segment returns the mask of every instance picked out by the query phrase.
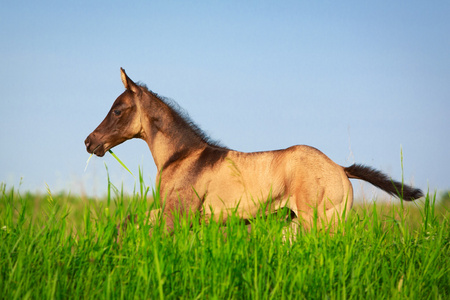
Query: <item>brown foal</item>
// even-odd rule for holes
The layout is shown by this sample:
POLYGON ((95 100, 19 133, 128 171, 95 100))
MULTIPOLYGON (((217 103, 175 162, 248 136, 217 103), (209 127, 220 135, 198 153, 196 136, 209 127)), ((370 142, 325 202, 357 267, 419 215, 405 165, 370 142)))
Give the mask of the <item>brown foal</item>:
POLYGON ((143 139, 148 144, 158 171, 156 181, 160 186, 161 199, 165 202, 163 211, 152 211, 148 220, 153 221, 159 213, 164 217, 167 230, 173 231, 174 212, 185 214, 192 212, 201 212, 206 219, 212 217, 223 222, 232 211, 245 220, 257 215, 262 203, 270 201, 268 208, 273 211, 285 207, 289 208, 295 215, 296 223, 308 229, 311 225, 315 214, 331 228, 341 220, 345 220, 345 212, 349 212, 353 202, 353 190, 349 177, 364 180, 392 195, 408 201, 424 196, 420 190, 393 180, 379 171, 366 166, 355 164, 349 167, 343 167, 335 163, 320 151, 310 146, 298 145, 281 150, 247 153, 231 150, 209 140, 203 132, 171 103, 164 98, 148 90, 145 86, 134 83, 121 68, 121 78, 126 90, 116 99, 105 119, 100 124, 85 140, 87 151, 102 157, 108 150, 129 139, 136 138, 143 139))

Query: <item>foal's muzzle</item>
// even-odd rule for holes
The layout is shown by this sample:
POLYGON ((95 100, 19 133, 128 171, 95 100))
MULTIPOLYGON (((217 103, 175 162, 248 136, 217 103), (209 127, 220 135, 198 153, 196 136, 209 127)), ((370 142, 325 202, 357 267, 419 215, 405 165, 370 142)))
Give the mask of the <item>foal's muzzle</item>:
POLYGON ((85 141, 86 149, 88 153, 94 154, 100 157, 103 157, 105 153, 104 146, 104 144, 97 141, 93 135, 94 134, 90 134, 86 139, 85 141))

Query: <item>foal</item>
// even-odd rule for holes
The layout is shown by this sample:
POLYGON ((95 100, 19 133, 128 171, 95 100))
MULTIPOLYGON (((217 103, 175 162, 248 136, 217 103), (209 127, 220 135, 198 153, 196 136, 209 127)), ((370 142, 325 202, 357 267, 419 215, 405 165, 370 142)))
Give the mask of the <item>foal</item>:
MULTIPOLYGON (((168 232, 174 229, 174 213, 201 212, 205 219, 212 217, 217 220, 225 221, 228 215, 234 212, 243 219, 255 218, 262 203, 270 201, 267 206, 272 211, 285 207, 289 208, 305 228, 311 227, 315 212, 321 220, 333 227, 352 208, 353 198, 353 190, 349 177, 364 180, 394 196, 410 201, 424 196, 420 190, 393 180, 381 172, 366 166, 355 164, 349 167, 343 167, 335 163, 320 151, 312 147, 301 145, 293 146, 282 150, 247 153, 235 151, 219 145, 209 140, 202 131, 165 99, 150 91, 145 86, 134 83, 121 68, 121 78, 126 90, 116 99, 105 119, 100 124, 85 140, 87 151, 101 157, 110 149, 129 139, 141 138, 148 144, 158 171, 156 181, 160 186, 161 199, 165 201, 162 212, 168 232)), ((149 220, 153 221, 157 215, 151 212, 149 220)))

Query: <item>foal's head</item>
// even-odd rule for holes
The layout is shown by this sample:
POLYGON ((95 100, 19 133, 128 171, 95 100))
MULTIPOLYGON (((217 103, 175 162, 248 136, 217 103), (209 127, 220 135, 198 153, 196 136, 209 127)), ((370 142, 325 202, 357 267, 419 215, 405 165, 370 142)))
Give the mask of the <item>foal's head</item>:
POLYGON ((101 157, 110 149, 118 145, 131 138, 140 137, 142 130, 142 126, 140 116, 140 112, 141 108, 139 99, 142 93, 141 88, 137 85, 128 77, 123 69, 121 69, 121 78, 126 90, 115 101, 106 117, 94 131, 86 138, 85 143, 87 151, 101 157))

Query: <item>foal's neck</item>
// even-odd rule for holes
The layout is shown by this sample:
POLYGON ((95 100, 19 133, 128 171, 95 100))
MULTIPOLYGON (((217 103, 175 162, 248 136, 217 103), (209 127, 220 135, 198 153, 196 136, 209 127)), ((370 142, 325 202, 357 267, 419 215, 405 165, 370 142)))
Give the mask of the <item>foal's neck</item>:
POLYGON ((184 118, 180 113, 176 111, 153 93, 150 92, 146 95, 151 99, 143 99, 141 107, 141 121, 144 133, 141 136, 147 143, 151 152, 156 165, 159 172, 167 167, 176 160, 182 159, 195 152, 200 151, 209 145, 196 130, 193 124, 184 118))

